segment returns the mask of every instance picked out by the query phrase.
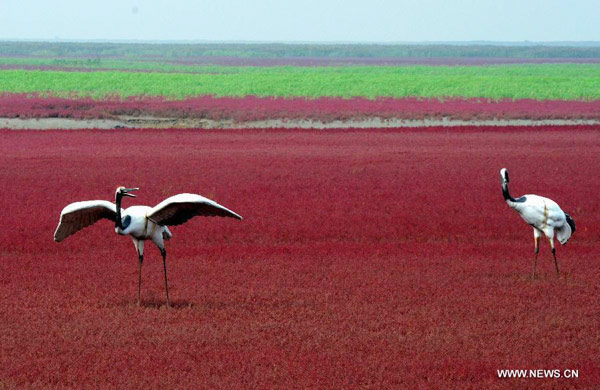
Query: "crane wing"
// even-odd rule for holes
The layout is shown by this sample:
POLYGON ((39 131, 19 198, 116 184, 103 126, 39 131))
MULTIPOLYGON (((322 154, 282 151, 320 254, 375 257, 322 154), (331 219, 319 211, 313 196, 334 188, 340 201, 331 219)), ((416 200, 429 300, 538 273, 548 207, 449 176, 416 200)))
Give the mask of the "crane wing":
POLYGON ((108 201, 98 200, 71 203, 62 210, 59 223, 54 235, 54 241, 60 242, 69 236, 86 227, 91 225, 104 218, 116 221, 116 205, 108 201))
POLYGON ((211 200, 202 196, 194 194, 183 193, 168 198, 157 205, 147 215, 149 219, 160 225, 178 225, 183 223, 196 216, 209 216, 230 217, 242 220, 241 216, 211 200))

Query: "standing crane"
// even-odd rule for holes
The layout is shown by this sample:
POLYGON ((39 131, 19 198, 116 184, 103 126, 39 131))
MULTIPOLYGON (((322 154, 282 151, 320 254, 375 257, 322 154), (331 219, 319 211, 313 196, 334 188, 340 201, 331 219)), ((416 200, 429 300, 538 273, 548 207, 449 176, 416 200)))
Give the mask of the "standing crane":
POLYGON ((500 172, 503 194, 506 203, 518 213, 527 223, 533 227, 535 247, 535 255, 533 273, 533 278, 536 277, 537 260, 539 251, 539 239, 543 233, 548 239, 552 249, 557 275, 559 275, 559 271, 554 242, 555 233, 558 240, 562 245, 566 244, 576 229, 574 220, 568 214, 561 210, 557 203, 547 198, 536 195, 528 194, 515 199, 510 194, 508 188, 509 178, 507 168, 502 168, 500 172))
POLYGON ((173 236, 167 226, 179 225, 196 216, 208 216, 229 217, 242 220, 241 216, 211 200, 196 194, 183 193, 169 197, 154 207, 144 206, 132 206, 124 210, 121 207, 123 197, 136 197, 132 192, 140 189, 134 188, 117 187, 115 194, 115 203, 102 200, 81 201, 69 204, 62 210, 59 223, 54 235, 54 241, 59 242, 82 229, 93 224, 102 219, 109 219, 115 223, 115 233, 122 235, 129 235, 132 239, 138 254, 139 264, 138 293, 138 306, 141 301, 141 274, 144 252, 144 244, 146 240, 151 240, 159 249, 162 254, 167 308, 170 304, 169 298, 164 240, 168 240, 173 236))

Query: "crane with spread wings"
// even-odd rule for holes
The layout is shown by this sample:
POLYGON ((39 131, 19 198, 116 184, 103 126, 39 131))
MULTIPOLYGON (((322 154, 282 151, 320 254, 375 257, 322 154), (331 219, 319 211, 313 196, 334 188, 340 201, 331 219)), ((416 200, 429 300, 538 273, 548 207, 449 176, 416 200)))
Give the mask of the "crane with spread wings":
POLYGON ((133 188, 117 187, 115 194, 115 203, 102 200, 81 201, 69 204, 62 210, 59 223, 54 235, 54 241, 59 242, 84 228, 93 224, 102 219, 107 219, 115 222, 115 232, 121 235, 129 235, 132 239, 138 253, 139 265, 138 292, 138 305, 141 301, 141 274, 144 252, 144 244, 146 240, 151 240, 159 249, 162 254, 166 295, 166 306, 170 307, 166 263, 166 252, 164 242, 173 236, 167 226, 179 225, 196 216, 209 216, 228 217, 242 220, 241 216, 236 213, 205 197, 195 194, 183 193, 169 197, 154 207, 144 206, 132 206, 122 210, 121 205, 123 196, 136 197, 132 192, 139 188, 133 188))

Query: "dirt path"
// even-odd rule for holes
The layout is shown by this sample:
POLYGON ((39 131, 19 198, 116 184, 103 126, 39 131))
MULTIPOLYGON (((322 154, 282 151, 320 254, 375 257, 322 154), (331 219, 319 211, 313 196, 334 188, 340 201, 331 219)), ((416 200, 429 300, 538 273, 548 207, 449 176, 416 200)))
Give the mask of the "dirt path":
POLYGON ((46 118, 32 119, 10 118, 0 118, 0 129, 7 129, 22 130, 29 129, 38 130, 61 129, 106 129, 129 128, 188 128, 211 129, 277 128, 310 128, 321 129, 344 128, 391 128, 443 126, 447 127, 460 126, 538 126, 561 125, 576 125, 580 124, 593 125, 600 124, 600 120, 568 120, 556 119, 538 120, 518 119, 500 120, 502 119, 470 121, 466 120, 455 120, 446 118, 415 120, 374 118, 357 120, 323 122, 314 120, 274 119, 258 121, 238 122, 231 120, 218 121, 205 119, 142 117, 122 117, 118 119, 87 119, 83 120, 64 118, 46 118))

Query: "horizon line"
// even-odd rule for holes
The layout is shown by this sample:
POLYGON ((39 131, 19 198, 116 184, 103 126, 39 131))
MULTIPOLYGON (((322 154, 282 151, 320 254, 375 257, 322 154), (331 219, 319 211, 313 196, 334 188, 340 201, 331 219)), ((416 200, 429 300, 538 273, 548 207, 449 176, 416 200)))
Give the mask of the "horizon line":
POLYGON ((106 39, 102 38, 94 39, 46 38, 34 39, 12 38, 0 38, 0 42, 23 43, 102 43, 135 44, 216 44, 266 45, 270 44, 291 45, 366 45, 381 46, 422 45, 429 46, 440 45, 463 46, 469 45, 478 46, 540 46, 593 47, 600 46, 600 41, 587 40, 579 41, 568 40, 562 41, 528 41, 530 40, 514 41, 475 40, 455 41, 304 41, 300 40, 296 41, 258 40, 208 40, 186 39, 106 39))

